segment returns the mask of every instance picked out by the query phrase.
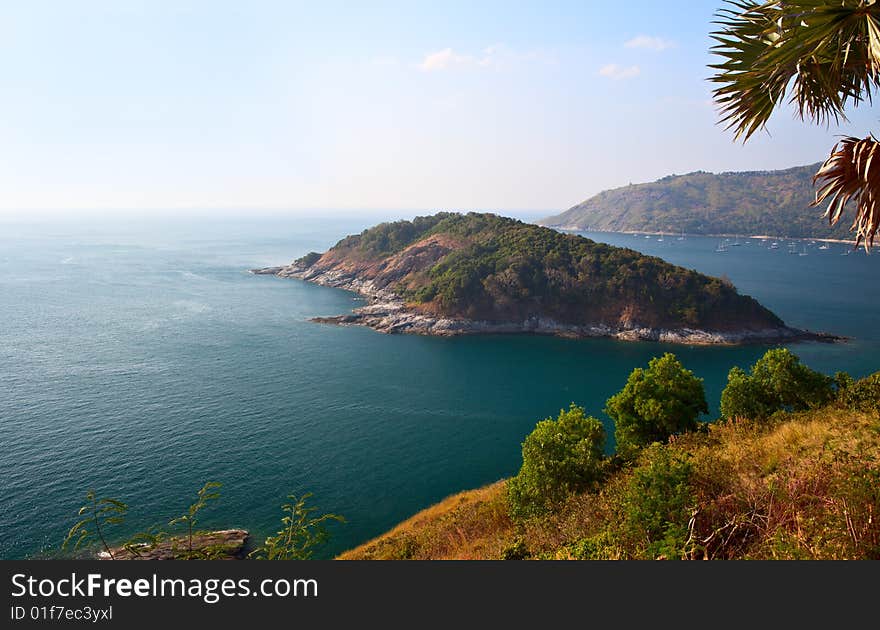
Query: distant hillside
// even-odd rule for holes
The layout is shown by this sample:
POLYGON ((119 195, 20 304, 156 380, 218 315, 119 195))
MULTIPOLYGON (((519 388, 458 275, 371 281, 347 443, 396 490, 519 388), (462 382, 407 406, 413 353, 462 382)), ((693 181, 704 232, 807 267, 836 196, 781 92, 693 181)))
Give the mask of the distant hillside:
POLYGON ((764 171, 714 174, 705 172, 669 176, 652 183, 632 185, 600 193, 563 213, 538 221, 541 225, 571 229, 626 232, 631 231, 662 232, 715 235, 721 234, 764 235, 812 238, 851 238, 845 218, 832 229, 822 217, 824 208, 809 206, 814 198, 812 178, 821 164, 815 164, 778 171, 764 171))
POLYGON ((324 323, 365 325, 383 332, 440 335, 525 332, 579 337, 596 336, 692 343, 770 342, 804 337, 804 333, 787 328, 781 320, 750 297, 739 294, 730 283, 635 252, 495 215, 442 213, 434 216, 383 224, 344 239, 324 254, 312 253, 287 266, 255 271, 356 291, 370 298, 372 303, 350 315, 315 319, 324 323))

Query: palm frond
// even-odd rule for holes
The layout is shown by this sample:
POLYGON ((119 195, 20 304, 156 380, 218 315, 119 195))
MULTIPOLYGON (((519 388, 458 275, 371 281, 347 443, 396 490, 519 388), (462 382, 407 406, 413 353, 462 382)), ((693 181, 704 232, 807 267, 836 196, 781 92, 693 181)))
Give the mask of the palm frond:
POLYGON ((880 143, 873 136, 862 139, 847 137, 838 142, 827 159, 813 178, 814 185, 818 185, 814 206, 830 200, 824 215, 832 226, 839 221, 847 204, 852 200, 856 204, 856 215, 850 230, 856 234, 856 247, 864 241, 866 250, 871 249, 880 223, 880 143))
POLYGON ((712 92, 720 108, 721 122, 734 131, 736 139, 746 140, 764 127, 775 109, 784 102, 787 92, 801 118, 821 124, 846 120, 845 107, 872 100, 873 91, 880 86, 880 4, 872 0, 776 0, 761 2, 754 0, 727 0, 727 7, 718 12, 718 30, 711 34, 716 43, 711 51, 722 60, 709 66, 718 72, 709 80, 719 85, 712 92))

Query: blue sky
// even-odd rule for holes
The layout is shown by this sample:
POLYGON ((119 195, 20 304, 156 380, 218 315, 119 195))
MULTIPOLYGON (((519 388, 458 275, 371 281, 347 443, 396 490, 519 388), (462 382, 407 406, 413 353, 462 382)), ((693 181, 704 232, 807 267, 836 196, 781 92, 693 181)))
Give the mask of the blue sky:
POLYGON ((854 111, 849 125, 827 129, 799 122, 788 107, 772 120, 768 131, 743 146, 717 126, 707 76, 710 21, 721 0, 601 2, 347 2, 58 0, 47 2, 4 2, 0 8, 0 214, 52 208, 56 211, 227 208, 270 211, 488 209, 562 210, 604 189, 695 170, 719 171, 782 168, 821 160, 840 134, 864 135, 880 126, 870 107, 854 111))

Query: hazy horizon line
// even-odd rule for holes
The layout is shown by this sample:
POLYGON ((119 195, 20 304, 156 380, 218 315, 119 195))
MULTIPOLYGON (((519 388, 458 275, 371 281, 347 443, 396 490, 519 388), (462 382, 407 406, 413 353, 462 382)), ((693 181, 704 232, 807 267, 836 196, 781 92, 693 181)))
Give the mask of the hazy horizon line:
POLYGON ((334 219, 387 217, 396 219, 447 212, 484 212, 519 218, 538 218, 558 214, 561 210, 557 208, 486 208, 482 207, 462 208, 370 208, 285 208, 263 207, 172 207, 147 208, 66 208, 14 209, 0 210, 0 222, 20 222, 52 220, 101 219, 115 220, 144 219, 204 218, 210 216, 217 218, 287 218, 334 219))

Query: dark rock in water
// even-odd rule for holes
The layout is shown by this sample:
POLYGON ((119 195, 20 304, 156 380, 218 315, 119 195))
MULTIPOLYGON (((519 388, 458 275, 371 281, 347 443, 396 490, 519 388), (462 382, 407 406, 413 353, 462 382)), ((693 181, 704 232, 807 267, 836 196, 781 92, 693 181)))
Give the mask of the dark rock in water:
POLYGON ((253 269, 249 272, 256 275, 275 275, 279 273, 285 267, 267 267, 269 268, 257 269, 253 269))
MULTIPOLYGON (((224 559, 243 559, 245 555, 245 544, 249 535, 249 531, 237 529, 231 529, 194 534, 192 543, 193 555, 199 558, 224 559)), ((128 548, 118 547, 110 549, 115 560, 165 560, 186 559, 189 553, 189 542, 186 536, 172 538, 154 545, 144 544, 133 546, 128 548)), ((101 551, 98 555, 99 560, 111 560, 110 555, 105 551, 101 551)))
POLYGON ((312 322, 325 324, 344 325, 350 324, 351 325, 357 325, 362 323, 362 316, 351 314, 353 315, 346 315, 322 317, 315 317, 310 319, 312 322))

